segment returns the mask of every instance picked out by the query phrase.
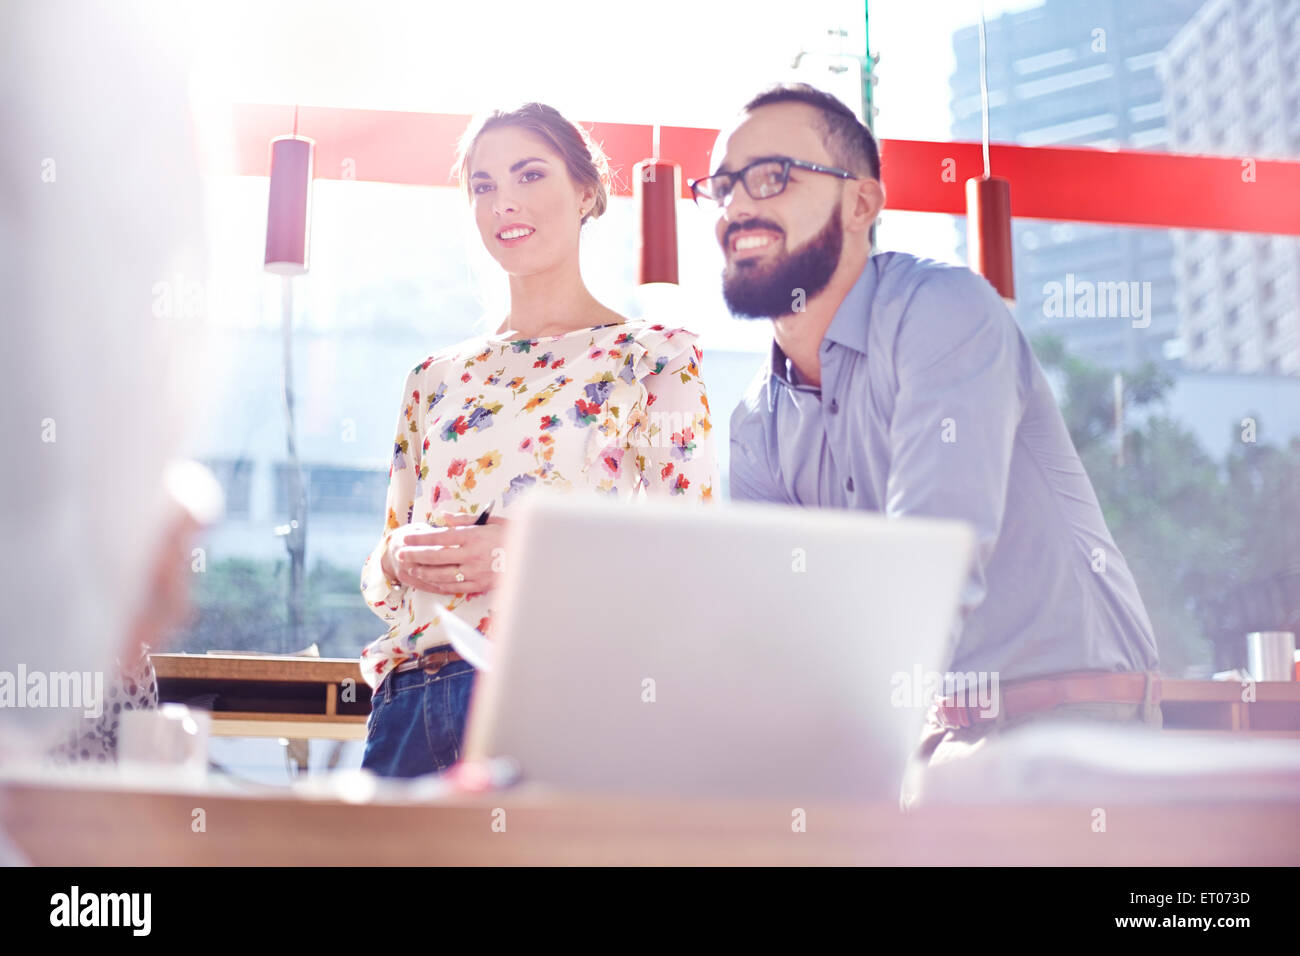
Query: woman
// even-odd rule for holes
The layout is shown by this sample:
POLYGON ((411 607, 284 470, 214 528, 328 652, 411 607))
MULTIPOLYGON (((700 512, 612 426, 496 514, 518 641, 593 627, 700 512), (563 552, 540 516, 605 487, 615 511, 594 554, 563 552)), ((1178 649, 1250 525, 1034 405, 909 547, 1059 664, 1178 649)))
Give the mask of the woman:
POLYGON ((391 628, 361 653, 361 670, 373 693, 363 767, 385 776, 414 776, 444 769, 458 759, 475 669, 451 649, 451 634, 467 625, 489 638, 497 578, 493 565, 504 538, 505 515, 533 487, 576 489, 625 497, 644 492, 692 501, 712 501, 718 478, 712 428, 694 333, 626 318, 595 300, 579 273, 580 226, 605 212, 609 177, 604 157, 580 130, 548 106, 532 102, 512 112, 495 112, 471 125, 461 142, 459 168, 481 240, 509 277, 510 311, 497 330, 436 353, 411 370, 405 382, 390 473, 386 531, 362 568, 361 590, 368 604, 391 628), (492 515, 484 524, 475 522, 489 506, 492 515))

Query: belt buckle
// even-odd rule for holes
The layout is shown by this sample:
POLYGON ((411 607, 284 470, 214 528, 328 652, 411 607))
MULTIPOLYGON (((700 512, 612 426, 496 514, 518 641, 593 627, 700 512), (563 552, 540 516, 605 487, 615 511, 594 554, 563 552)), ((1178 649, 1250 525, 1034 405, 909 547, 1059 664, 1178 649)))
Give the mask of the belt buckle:
POLYGON ((420 669, 430 676, 435 675, 445 666, 451 662, 449 658, 450 653, 449 649, 443 648, 423 654, 420 659, 420 669))

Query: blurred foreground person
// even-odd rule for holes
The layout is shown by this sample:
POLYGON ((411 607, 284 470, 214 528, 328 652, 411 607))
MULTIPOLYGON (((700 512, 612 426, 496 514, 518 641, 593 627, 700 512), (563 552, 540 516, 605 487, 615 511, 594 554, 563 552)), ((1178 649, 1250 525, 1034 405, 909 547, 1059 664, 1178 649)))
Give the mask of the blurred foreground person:
MULTIPOLYGON (((101 717, 120 662, 132 666, 186 617, 193 533, 220 513, 220 492, 206 468, 177 460, 185 430, 195 428, 184 366, 203 318, 177 309, 178 286, 206 282, 201 191, 183 66, 173 33, 162 35, 162 7, 56 2, 0 6, 0 34, 9 38, 0 67, 0 111, 7 147, 0 152, 0 274, 5 346, 0 352, 0 378, 7 388, 0 414, 6 461, 0 492, 0 576, 6 587, 0 616, 0 762, 39 757, 101 717)), ((12 845, 0 840, 7 862, 20 862, 12 845)))

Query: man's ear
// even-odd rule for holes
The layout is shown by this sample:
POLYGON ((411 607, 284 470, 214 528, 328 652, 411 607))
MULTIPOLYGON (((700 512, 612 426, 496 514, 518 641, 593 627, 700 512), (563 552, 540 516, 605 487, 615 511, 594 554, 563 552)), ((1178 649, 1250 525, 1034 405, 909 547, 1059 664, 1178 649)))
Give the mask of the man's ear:
POLYGON ((868 178, 857 181, 855 188, 851 190, 850 208, 845 220, 845 228, 849 231, 867 232, 885 206, 885 194, 883 185, 878 179, 868 178))

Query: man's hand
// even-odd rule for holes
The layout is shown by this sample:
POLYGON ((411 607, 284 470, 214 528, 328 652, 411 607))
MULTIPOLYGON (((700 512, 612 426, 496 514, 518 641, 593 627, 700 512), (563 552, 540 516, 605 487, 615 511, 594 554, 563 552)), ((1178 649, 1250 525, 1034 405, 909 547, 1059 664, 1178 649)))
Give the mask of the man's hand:
POLYGON ((410 524, 394 532, 390 539, 386 570, 401 584, 425 591, 442 594, 475 594, 487 592, 499 583, 499 572, 493 570, 504 541, 507 519, 491 516, 484 525, 475 525, 476 516, 447 514, 447 527, 438 527, 422 522, 410 524), (456 580, 457 570, 465 576, 461 582, 456 580))

